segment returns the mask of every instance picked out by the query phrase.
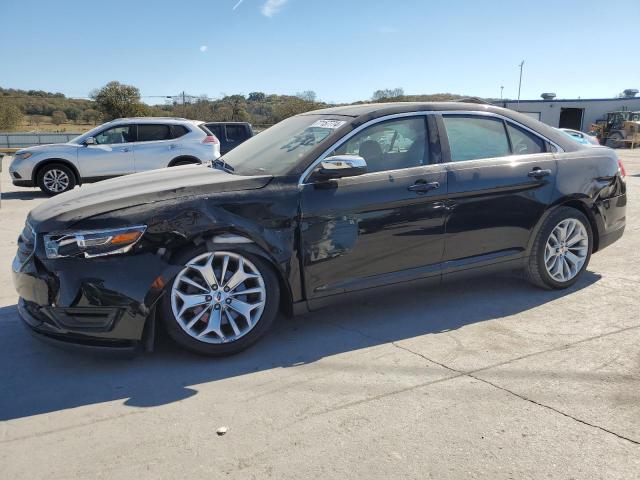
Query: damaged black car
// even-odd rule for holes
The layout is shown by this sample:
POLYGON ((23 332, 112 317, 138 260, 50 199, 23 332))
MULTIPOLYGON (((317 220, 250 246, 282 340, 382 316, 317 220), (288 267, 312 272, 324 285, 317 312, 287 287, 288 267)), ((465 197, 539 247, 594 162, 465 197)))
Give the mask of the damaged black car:
POLYGON ((19 239, 13 270, 21 317, 34 333, 55 341, 94 347, 152 349, 160 322, 177 344, 199 353, 218 356, 238 352, 261 338, 280 311, 289 315, 314 309, 350 292, 420 279, 437 282, 470 274, 522 269, 536 287, 565 289, 580 279, 592 255, 620 238, 624 231, 626 200, 624 170, 614 151, 605 147, 586 147, 550 127, 513 111, 485 105, 458 103, 399 103, 337 107, 291 117, 250 139, 209 166, 192 165, 145 172, 81 187, 50 199, 31 211, 19 239))

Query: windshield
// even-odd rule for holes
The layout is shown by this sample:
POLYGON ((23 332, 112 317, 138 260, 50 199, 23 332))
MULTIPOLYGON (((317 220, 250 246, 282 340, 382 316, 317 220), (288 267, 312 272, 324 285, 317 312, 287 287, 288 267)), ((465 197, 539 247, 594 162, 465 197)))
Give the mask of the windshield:
POLYGON ((350 117, 336 116, 329 117, 320 115, 301 115, 291 117, 260 133, 243 143, 223 156, 222 160, 233 169, 234 173, 245 174, 260 174, 283 175, 291 171, 306 154, 326 139, 337 129, 346 124, 350 117))

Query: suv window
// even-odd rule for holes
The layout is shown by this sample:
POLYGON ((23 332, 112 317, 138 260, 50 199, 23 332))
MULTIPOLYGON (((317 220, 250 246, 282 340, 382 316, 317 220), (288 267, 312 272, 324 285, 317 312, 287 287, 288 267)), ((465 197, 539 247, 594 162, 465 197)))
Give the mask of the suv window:
POLYGON ((503 120, 490 117, 482 117, 462 115, 445 115, 443 117, 450 148, 452 162, 486 158, 506 156, 511 154, 507 135, 503 120))
POLYGON ((138 124, 138 130, 137 141, 140 142, 149 141, 166 140, 171 138, 171 130, 169 125, 161 124, 138 124))
POLYGON ((248 138, 248 134, 247 129, 244 125, 227 125, 226 128, 227 139, 236 142, 244 141, 248 138))
POLYGON ((209 130, 221 141, 225 141, 226 139, 224 132, 224 129, 222 125, 219 125, 207 124, 206 127, 209 130))
POLYGON ((183 136, 190 132, 189 131, 185 126, 181 125, 172 125, 171 127, 172 131, 171 134, 172 132, 171 138, 178 138, 183 136))
POLYGON ((419 117, 405 118, 381 122, 368 127, 348 140, 329 155, 339 155, 343 154, 358 155, 364 158, 367 163, 367 172, 376 172, 404 168, 408 168, 428 164, 428 157, 426 119, 422 116, 419 117))
POLYGON ((132 125, 126 125, 109 128, 94 136, 96 143, 101 145, 114 144, 118 144, 132 142, 134 138, 132 125))
MULTIPOLYGON (((541 153, 546 151, 545 143, 543 139, 507 122, 507 129, 511 142, 513 154, 518 155, 523 155, 541 153)), ((575 134, 569 134, 576 136, 580 136, 575 134)))

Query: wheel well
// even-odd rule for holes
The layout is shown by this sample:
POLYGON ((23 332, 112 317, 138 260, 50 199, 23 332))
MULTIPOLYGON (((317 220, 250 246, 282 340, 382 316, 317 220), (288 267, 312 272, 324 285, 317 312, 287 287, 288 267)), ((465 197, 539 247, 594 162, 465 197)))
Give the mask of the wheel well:
POLYGON ((81 185, 82 181, 78 171, 76 167, 72 163, 67 160, 53 158, 55 159, 50 159, 44 160, 37 165, 33 172, 32 177, 33 184, 37 186, 38 177, 39 173, 45 166, 53 164, 61 164, 71 169, 75 177, 77 185, 81 185))
POLYGON ((578 200, 569 200, 557 206, 562 206, 574 208, 582 213, 586 216, 589 221, 591 227, 593 240, 593 254, 597 251, 599 247, 599 232, 596 220, 594 215, 592 211, 582 202, 578 200))
POLYGON ((202 163, 198 158, 191 156, 187 155, 183 155, 175 158, 170 161, 168 165, 170 167, 175 166, 178 162, 185 161, 191 163, 198 164, 202 163))
POLYGON ((252 241, 249 243, 234 243, 212 242, 214 236, 207 240, 202 239, 200 242, 190 242, 179 247, 169 253, 168 258, 171 259, 185 249, 193 248, 206 242, 209 249, 213 249, 242 252, 250 253, 259 257, 266 261, 272 269, 278 280, 280 292, 280 310, 288 316, 293 316, 293 299, 290 286, 282 271, 277 266, 273 258, 263 249, 252 241))

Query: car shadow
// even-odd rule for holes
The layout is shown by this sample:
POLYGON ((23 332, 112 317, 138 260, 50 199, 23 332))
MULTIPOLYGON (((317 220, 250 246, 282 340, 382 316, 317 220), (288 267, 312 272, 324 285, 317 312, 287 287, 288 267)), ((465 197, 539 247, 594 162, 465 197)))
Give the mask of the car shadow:
POLYGON ((2 192, 2 200, 31 200, 39 198, 44 199, 49 198, 42 191, 38 190, 32 190, 26 191, 18 191, 2 192))
POLYGON ((424 335, 438 335, 467 325, 517 314, 573 293, 597 282, 601 276, 588 271, 578 283, 565 291, 547 291, 534 288, 525 281, 511 276, 493 277, 444 284, 440 287, 427 289, 421 283, 384 288, 381 294, 361 293, 334 306, 291 319, 279 318, 270 334, 249 349, 234 356, 216 359, 197 356, 181 350, 161 334, 155 352, 123 358, 111 355, 107 357, 53 347, 31 336, 18 317, 15 305, 0 308, 0 361, 3 367, 0 377, 0 420, 8 420, 109 401, 124 400, 125 406, 148 407, 168 404, 198 394, 192 386, 277 368, 288 368, 311 363, 333 355, 424 335))

